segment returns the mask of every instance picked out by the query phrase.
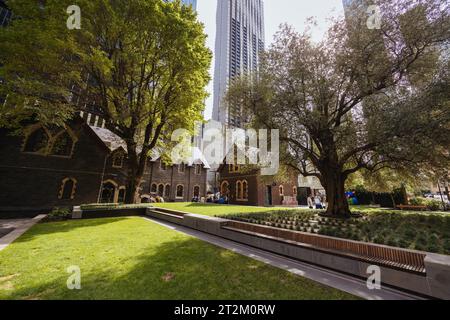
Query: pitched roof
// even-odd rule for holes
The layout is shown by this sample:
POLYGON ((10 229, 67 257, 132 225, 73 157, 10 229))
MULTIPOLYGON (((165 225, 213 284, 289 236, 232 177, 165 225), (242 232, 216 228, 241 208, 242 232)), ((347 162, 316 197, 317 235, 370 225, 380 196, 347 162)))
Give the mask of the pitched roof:
MULTIPOLYGON (((109 130, 105 128, 101 128, 93 126, 88 126, 98 137, 105 145, 111 152, 115 151, 121 148, 127 153, 127 147, 125 141, 117 135, 109 130)), ((192 154, 187 164, 189 166, 196 164, 203 164, 205 168, 209 169, 210 167, 205 157, 201 151, 198 147, 194 147, 192 154)), ((162 156, 163 150, 156 148, 151 151, 150 160, 153 162, 157 161, 162 156)), ((142 148, 138 148, 138 152, 140 152, 142 148)))
POLYGON ((89 127, 103 142, 110 150, 110 151, 114 151, 120 148, 121 148, 126 151, 127 151, 126 142, 125 144, 124 140, 109 130, 105 128, 101 128, 93 126, 89 126, 89 127))

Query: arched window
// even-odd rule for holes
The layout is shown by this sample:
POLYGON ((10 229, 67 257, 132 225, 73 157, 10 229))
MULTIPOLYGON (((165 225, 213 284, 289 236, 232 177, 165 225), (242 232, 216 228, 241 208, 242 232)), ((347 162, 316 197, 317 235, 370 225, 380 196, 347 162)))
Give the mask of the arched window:
POLYGON ((283 196, 284 194, 284 188, 281 184, 279 187, 279 192, 280 196, 283 196))
POLYGON ((221 185, 221 195, 228 195, 229 191, 229 185, 228 181, 223 181, 221 185))
POLYGON ((125 187, 121 187, 120 189, 119 187, 118 198, 118 203, 124 203, 125 201, 126 191, 125 187))
POLYGON ((67 131, 63 131, 57 135, 54 140, 52 145, 50 154, 52 155, 59 156, 70 157, 72 153, 74 142, 72 138, 68 132, 67 131))
POLYGON ((194 186, 193 192, 193 196, 196 197, 200 197, 200 186, 194 186))
POLYGON ((158 187, 156 183, 154 183, 151 185, 151 189, 150 192, 153 193, 157 193, 157 189, 158 187))
POLYGON ((242 200, 248 200, 248 183, 245 179, 242 183, 242 187, 243 191, 242 200))
POLYGON ((184 186, 182 185, 178 185, 176 189, 176 197, 180 199, 184 197, 184 186))
POLYGON ((202 165, 198 164, 196 164, 195 167, 195 174, 197 175, 201 175, 202 171, 202 165))
POLYGON ((107 182, 103 184, 101 196, 101 203, 114 203, 115 198, 116 186, 111 182, 107 182))
POLYGON ((65 178, 62 182, 60 191, 59 195, 59 199, 64 200, 72 200, 75 198, 76 186, 76 180, 73 178, 65 178))
POLYGON ((158 195, 162 197, 164 196, 164 185, 162 184, 161 183, 158 187, 158 195))
POLYGON ((160 170, 162 171, 166 171, 167 169, 167 165, 162 161, 164 160, 160 159, 160 170))
POLYGON ((242 198, 242 193, 243 189, 242 188, 242 183, 241 181, 237 181, 236 184, 236 199, 241 200, 242 198))
POLYGON ((113 155, 112 163, 113 161, 113 167, 116 168, 123 168, 124 156, 123 152, 119 151, 113 155))
POLYGON ((295 185, 293 188, 293 197, 297 197, 298 193, 297 191, 297 187, 295 185))
POLYGON ((171 187, 168 183, 165 187, 164 193, 164 197, 166 198, 170 198, 171 191, 171 187))
POLYGON ((47 148, 50 137, 48 133, 44 128, 40 127, 31 133, 26 139, 25 145, 23 150, 25 151, 23 152, 42 153, 42 154, 46 153, 47 148))

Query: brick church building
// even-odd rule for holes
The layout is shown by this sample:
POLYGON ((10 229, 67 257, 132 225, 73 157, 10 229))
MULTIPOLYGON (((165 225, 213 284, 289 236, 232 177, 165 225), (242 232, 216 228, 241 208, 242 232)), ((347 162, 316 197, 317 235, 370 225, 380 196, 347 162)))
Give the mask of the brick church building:
MULTIPOLYGON (((126 190, 127 164, 127 153, 125 143, 117 136, 105 128, 103 123, 95 116, 81 112, 79 116, 64 127, 43 127, 37 124, 27 126, 22 135, 15 135, 6 129, 0 129, 0 217, 20 215, 32 215, 38 212, 46 212, 55 207, 71 207, 76 205, 101 202, 106 203, 118 203, 123 202, 126 190)), ((197 148, 188 164, 169 166, 162 162, 160 156, 153 156, 148 161, 140 190, 138 202, 147 202, 151 196, 159 195, 167 201, 190 201, 195 196, 206 196, 206 184, 208 164, 197 148)))
POLYGON ((239 165, 223 164, 219 167, 220 183, 220 193, 227 196, 230 204, 236 205, 259 206, 298 206, 297 197, 298 191, 296 177, 292 176, 288 182, 277 182, 276 179, 261 176, 260 169, 250 170, 246 168, 244 169, 239 165))

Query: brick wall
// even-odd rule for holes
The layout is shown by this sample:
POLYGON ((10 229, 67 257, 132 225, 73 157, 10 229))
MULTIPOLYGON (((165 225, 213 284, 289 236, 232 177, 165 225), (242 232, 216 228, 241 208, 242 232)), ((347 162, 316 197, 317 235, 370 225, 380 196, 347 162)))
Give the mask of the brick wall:
MULTIPOLYGON (((70 124, 71 131, 78 139, 74 147, 73 152, 70 158, 42 155, 22 152, 25 136, 14 136, 4 129, 0 129, 0 217, 11 216, 10 212, 45 212, 55 207, 71 207, 77 205, 89 203, 96 203, 101 189, 102 181, 111 181, 119 188, 126 186, 127 171, 125 159, 121 168, 114 168, 113 163, 113 155, 105 145, 86 124, 78 120, 70 124), (63 200, 59 199, 62 183, 65 178, 72 178, 76 183, 74 198, 69 200, 63 200)), ((193 189, 197 184, 200 188, 200 196, 206 196, 206 169, 202 167, 201 174, 196 174, 193 167, 186 167, 184 174, 177 171, 177 167, 168 167, 166 171, 160 170, 160 164, 159 160, 155 162, 148 161, 140 194, 150 194, 151 182, 171 184, 171 196, 165 201, 191 201, 193 194, 193 189), (177 199, 175 193, 177 184, 184 185, 183 198, 177 199)), ((114 152, 124 152, 124 150, 118 150, 114 152)))

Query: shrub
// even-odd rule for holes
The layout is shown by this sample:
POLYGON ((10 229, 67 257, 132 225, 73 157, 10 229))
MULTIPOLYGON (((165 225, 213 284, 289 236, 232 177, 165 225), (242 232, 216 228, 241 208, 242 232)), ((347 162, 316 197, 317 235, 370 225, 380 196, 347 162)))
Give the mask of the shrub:
POLYGON ((63 208, 55 207, 48 215, 49 218, 68 218, 71 214, 71 210, 67 208, 63 208))
POLYGON ((426 205, 426 201, 428 200, 422 197, 417 197, 415 198, 414 198, 409 201, 411 205, 416 206, 422 206, 426 205))
POLYGON ((428 199, 425 201, 425 205, 426 205, 428 210, 434 211, 438 211, 443 209, 443 205, 441 201, 434 199, 428 199))

